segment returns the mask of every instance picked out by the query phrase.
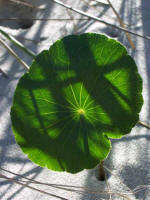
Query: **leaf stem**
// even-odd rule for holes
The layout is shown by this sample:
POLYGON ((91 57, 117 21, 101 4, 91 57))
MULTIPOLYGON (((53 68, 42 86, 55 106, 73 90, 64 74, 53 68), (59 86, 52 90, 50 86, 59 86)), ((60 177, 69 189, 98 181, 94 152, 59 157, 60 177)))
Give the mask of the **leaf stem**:
POLYGON ((104 181, 105 179, 105 174, 104 165, 104 161, 101 161, 99 167, 99 178, 97 178, 101 181, 104 181))

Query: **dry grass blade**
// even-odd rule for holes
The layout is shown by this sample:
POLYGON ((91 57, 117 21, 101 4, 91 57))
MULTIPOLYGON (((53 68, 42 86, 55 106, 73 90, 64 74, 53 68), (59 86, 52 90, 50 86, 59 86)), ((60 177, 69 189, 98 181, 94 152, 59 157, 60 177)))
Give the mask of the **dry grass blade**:
MULTIPOLYGON (((120 17, 116 10, 110 1, 111 0, 107 0, 108 3, 112 9, 117 18, 119 22, 121 27, 126 28, 125 24, 124 23, 120 17)), ((125 33, 130 44, 133 49, 135 49, 135 45, 134 45, 133 41, 132 41, 129 33, 125 32, 125 33)))
POLYGON ((99 18, 92 15, 88 14, 87 13, 75 8, 74 8, 67 4, 65 4, 62 2, 58 0, 51 0, 51 2, 59 4, 59 5, 71 10, 77 13, 87 17, 94 20, 102 23, 108 26, 110 26, 116 29, 132 34, 132 35, 140 37, 144 39, 150 40, 150 37, 144 36, 131 31, 121 27, 114 25, 102 20, 99 18))
POLYGON ((1 29, 0 28, 0 33, 6 38, 10 41, 17 47, 24 51, 26 53, 33 58, 35 58, 36 57, 34 53, 30 50, 27 48, 21 43, 12 36, 10 35, 6 32, 1 29))
POLYGON ((150 129, 150 125, 145 123, 141 121, 140 121, 137 123, 144 127, 150 129))
POLYGON ((1 174, 0 173, 0 178, 3 178, 7 180, 20 185, 27 188, 37 191, 43 194, 49 195, 49 196, 58 198, 62 200, 68 200, 68 199, 55 195, 44 191, 33 187, 29 186, 26 184, 25 184, 13 179, 1 174))
POLYGON ((0 38, 0 44, 6 48, 10 54, 11 54, 23 65, 26 70, 30 69, 29 68, 29 67, 23 60, 19 58, 17 54, 13 51, 13 49, 8 46, 5 41, 0 38))
POLYGON ((42 9, 36 6, 34 6, 30 3, 24 2, 25 1, 15 0, 7 0, 9 1, 16 4, 21 4, 21 5, 31 8, 40 9, 42 9))
MULTIPOLYGON (((87 20, 92 20, 89 18, 30 18, 31 20, 36 21, 52 21, 50 20, 55 21, 64 21, 67 20, 65 21, 69 20, 67 21, 78 20, 76 21, 80 20, 84 20, 82 21, 87 20)), ((4 21, 8 20, 11 21, 15 21, 16 20, 17 22, 18 18, 0 18, 0 21, 4 21)), ((27 18, 19 18, 19 20, 27 20, 27 18)))
MULTIPOLYGON (((40 192, 40 193, 48 195, 52 197, 55 197, 62 200, 68 200, 68 199, 61 197, 57 195, 52 194, 39 189, 35 188, 31 186, 27 185, 27 183, 23 183, 12 178, 10 178, 4 175, 0 174, 0 178, 2 178, 14 183, 15 183, 27 188, 40 192)), ((108 195, 108 194, 110 195, 122 197, 128 200, 132 200, 126 196, 126 194, 119 193, 119 192, 103 191, 99 192, 101 191, 97 191, 98 194, 104 194, 108 195)), ((65 188, 57 187, 56 188, 65 190, 73 192, 79 192, 81 191, 70 189, 65 188)), ((95 194, 95 192, 91 192, 94 194, 95 194)), ((86 192, 88 191, 83 191, 86 192)))
POLYGON ((3 76, 4 77, 8 79, 8 77, 6 73, 0 68, 0 72, 3 76))
POLYGON ((63 189, 65 190, 81 192, 81 190, 78 189, 82 189, 82 191, 83 193, 83 188, 86 192, 91 193, 99 192, 97 193, 101 192, 105 193, 105 191, 100 191, 92 190, 86 187, 79 186, 65 185, 59 184, 55 184, 45 183, 33 180, 24 176, 10 171, 2 168, 0 166, 0 170, 4 171, 11 174, 19 177, 24 179, 28 181, 30 181, 30 183, 38 184, 43 185, 44 185, 57 188, 59 189, 63 189), (72 189, 72 188, 76 188, 77 189, 72 189))
POLYGON ((134 190, 133 188, 133 193, 135 194, 141 192, 143 190, 150 189, 150 185, 139 185, 141 186, 137 186, 134 190))
POLYGON ((109 4, 102 2, 98 0, 94 0, 100 4, 104 5, 105 6, 109 6, 109 4))
MULTIPOLYGON (((68 191, 80 193, 81 194, 87 192, 85 193, 94 194, 98 194, 109 195, 110 199, 113 196, 117 196, 125 198, 123 199, 131 200, 127 195, 129 194, 127 193, 115 192, 108 190, 109 191, 105 190, 96 190, 98 189, 93 190, 86 187, 75 186, 67 185, 54 184, 44 183, 27 178, 23 176, 7 170, 2 168, 0 168, 3 171, 7 172, 25 179, 29 181, 33 184, 33 183, 36 184, 45 185, 59 189, 68 191), (77 189, 72 189, 75 188, 77 189)), ((25 185, 27 184, 26 181, 21 181, 25 183, 24 184, 19 181, 15 180, 16 179, 9 178, 1 174, 1 177, 6 179, 10 181, 24 186, 25 187, 27 187, 31 189, 35 190, 39 190, 33 187, 25 185)), ((38 191, 40 192, 44 193, 46 192, 42 191, 38 191)), ((49 193, 47 193, 45 194, 52 195, 49 193)), ((59 196, 58 198, 60 198, 59 196)))

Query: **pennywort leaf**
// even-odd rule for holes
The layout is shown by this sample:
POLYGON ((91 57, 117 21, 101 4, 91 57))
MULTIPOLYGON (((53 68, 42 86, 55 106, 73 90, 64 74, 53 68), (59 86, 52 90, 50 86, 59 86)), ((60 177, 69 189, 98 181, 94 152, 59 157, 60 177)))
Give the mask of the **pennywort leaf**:
POLYGON ((142 81, 138 73, 136 64, 132 58, 127 53, 125 47, 115 40, 110 39, 103 35, 92 33, 87 33, 80 35, 71 35, 55 42, 49 49, 42 52, 36 57, 31 66, 29 72, 25 73, 19 82, 15 92, 13 104, 11 111, 11 117, 13 130, 17 142, 20 146, 24 153, 26 153, 31 160, 41 166, 54 170, 75 173, 86 168, 90 169, 106 158, 111 148, 111 143, 109 138, 120 138, 131 131, 132 127, 137 123, 143 102, 142 95, 142 81))

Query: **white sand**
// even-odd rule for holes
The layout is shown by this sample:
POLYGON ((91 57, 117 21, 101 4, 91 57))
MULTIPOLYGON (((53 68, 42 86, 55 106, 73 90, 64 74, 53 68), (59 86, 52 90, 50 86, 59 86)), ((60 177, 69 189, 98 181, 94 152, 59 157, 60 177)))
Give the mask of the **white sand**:
MULTIPOLYGON (((72 185, 85 187, 89 187, 93 190, 100 191, 108 190, 108 186, 111 191, 115 192, 119 191, 123 193, 131 190, 140 185, 146 185, 150 184, 150 131, 140 126, 136 126, 129 135, 119 140, 112 140, 112 150, 104 165, 111 170, 112 174, 108 173, 108 178, 107 183, 98 181, 96 177, 97 169, 83 171, 74 175, 67 173, 54 172, 50 170, 41 168, 30 161, 22 152, 19 147, 15 142, 11 128, 10 111, 13 96, 16 85, 20 77, 25 71, 21 65, 0 45, 0 68, 7 73, 9 79, 7 79, 0 74, 0 166, 6 169, 33 179, 45 182, 60 184, 72 185)), ((150 47, 150 42, 134 36, 131 37, 135 45, 135 50, 131 49, 124 33, 105 26, 100 23, 92 21, 61 21, 36 21, 31 28, 26 30, 16 29, 17 26, 14 22, 8 23, 1 22, 1 27, 8 32, 19 37, 21 42, 27 47, 32 50, 37 54, 58 39, 68 34, 89 32, 106 33, 111 36, 115 36, 128 48, 128 52, 133 56, 138 66, 138 69, 143 79, 143 90, 144 104, 140 116, 141 120, 150 124, 150 47), (43 40, 39 45, 33 42, 22 39, 23 38, 38 40, 43 40)), ((147 0, 138 1, 132 0, 113 0, 111 1, 130 30, 146 35, 150 35, 150 2, 147 0)), ((0 200, 45 200, 50 199, 54 200, 58 198, 48 196, 32 190, 7 181, 0 178, 0 200)), ((73 15, 76 18, 81 18, 81 16, 75 13, 69 12, 65 9, 55 4, 50 4, 48 0, 33 0, 34 5, 45 6, 46 11, 38 11, 37 17, 42 18, 68 18, 73 15)), ((80 0, 62 0, 73 6, 100 17, 110 23, 119 24, 110 8, 105 11, 100 5, 96 4, 96 7, 90 7, 80 0)), ((108 199, 108 196, 96 194, 90 194, 85 190, 82 194, 66 191, 45 186, 35 186, 38 188, 43 189, 48 192, 65 198, 71 200, 89 200, 108 199)), ((147 189, 136 194, 129 195, 130 199, 150 200, 150 193, 147 189)), ((9 17, 14 17, 11 7, 7 6, 4 13, 3 7, 0 8, 0 17, 9 17)), ((23 60, 30 65, 32 60, 20 50, 16 49, 13 45, 8 42, 23 60)), ((19 11, 21 16, 35 16, 35 12, 29 15, 27 9, 19 11)), ((124 198, 117 196, 111 199, 120 200, 124 198)), ((13 177, 10 175, 5 173, 6 176, 13 177)))

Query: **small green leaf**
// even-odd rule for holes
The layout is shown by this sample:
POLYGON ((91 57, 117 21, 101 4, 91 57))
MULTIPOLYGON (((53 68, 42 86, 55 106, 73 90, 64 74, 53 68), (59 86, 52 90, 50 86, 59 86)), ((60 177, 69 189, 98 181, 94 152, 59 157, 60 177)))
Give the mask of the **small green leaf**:
POLYGON ((136 65, 132 58, 127 53, 126 49, 117 41, 107 38, 106 36, 92 33, 87 33, 78 36, 72 35, 59 40, 52 45, 49 50, 44 51, 37 56, 31 66, 29 72, 23 75, 19 82, 15 92, 13 104, 11 111, 11 117, 13 130, 17 142, 30 159, 39 165, 54 170, 75 173, 86 168, 88 169, 92 168, 107 157, 111 147, 111 143, 109 138, 119 138, 130 132, 133 126, 137 123, 143 102, 141 93, 142 89, 142 81, 137 71, 136 65))

